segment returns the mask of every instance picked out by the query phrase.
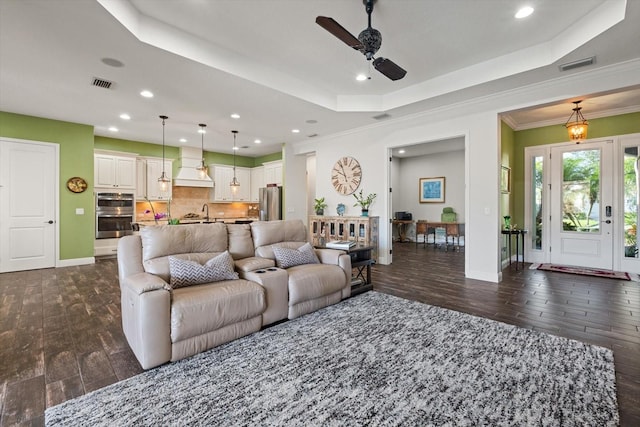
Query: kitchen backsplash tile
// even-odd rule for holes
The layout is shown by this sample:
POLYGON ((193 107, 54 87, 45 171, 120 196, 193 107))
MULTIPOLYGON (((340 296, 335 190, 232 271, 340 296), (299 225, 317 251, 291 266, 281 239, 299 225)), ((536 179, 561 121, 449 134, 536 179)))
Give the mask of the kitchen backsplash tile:
MULTIPOLYGON (((172 192, 172 199, 170 205, 171 217, 180 219, 189 213, 195 213, 204 218, 205 214, 202 210, 203 205, 207 203, 209 207, 209 218, 233 218, 258 217, 258 211, 257 204, 253 203, 233 202, 235 203, 214 203, 208 202, 210 189, 206 188, 188 187, 173 187, 172 192)), ((136 217, 137 221, 153 221, 153 210, 157 214, 167 214, 169 209, 168 203, 161 201, 155 202, 137 201, 136 206, 136 217), (152 211, 145 214, 146 210, 152 211)))

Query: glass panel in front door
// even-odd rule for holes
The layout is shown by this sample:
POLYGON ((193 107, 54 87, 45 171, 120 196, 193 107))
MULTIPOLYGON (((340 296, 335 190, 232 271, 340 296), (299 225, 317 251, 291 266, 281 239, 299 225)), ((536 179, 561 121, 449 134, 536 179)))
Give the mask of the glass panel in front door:
POLYGON ((639 147, 634 146, 624 148, 624 157, 623 161, 624 173, 624 254, 625 258, 638 258, 637 236, 638 214, 639 183, 638 158, 639 147))
POLYGON ((534 156, 531 161, 532 186, 531 217, 531 224, 534 224, 534 230, 532 230, 531 237, 532 241, 531 249, 540 250, 542 249, 543 237, 543 217, 544 175, 544 156, 534 156))
POLYGON ((600 233, 600 210, 599 206, 600 194, 600 150, 594 149, 576 151, 564 152, 562 162, 563 171, 562 194, 562 229, 566 232, 589 233, 600 233))

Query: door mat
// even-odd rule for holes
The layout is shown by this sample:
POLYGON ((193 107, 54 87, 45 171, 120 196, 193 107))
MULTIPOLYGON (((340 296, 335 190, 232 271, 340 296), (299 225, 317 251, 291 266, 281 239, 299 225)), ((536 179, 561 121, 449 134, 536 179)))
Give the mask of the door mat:
POLYGON ((584 275, 608 278, 631 281, 632 279, 628 273, 615 271, 573 266, 569 266, 543 263, 541 264, 533 264, 532 268, 540 270, 559 272, 566 273, 584 275))

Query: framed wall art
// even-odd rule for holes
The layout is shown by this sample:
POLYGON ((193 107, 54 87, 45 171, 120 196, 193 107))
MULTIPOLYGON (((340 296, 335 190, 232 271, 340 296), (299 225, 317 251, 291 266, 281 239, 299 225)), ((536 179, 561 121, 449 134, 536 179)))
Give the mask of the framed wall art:
POLYGON ((419 203, 445 203, 445 177, 433 177, 429 178, 419 178, 419 203))
POLYGON ((511 178, 510 174, 511 170, 510 168, 506 166, 502 166, 501 169, 501 178, 500 183, 501 193, 505 194, 509 194, 510 192, 511 182, 511 178))

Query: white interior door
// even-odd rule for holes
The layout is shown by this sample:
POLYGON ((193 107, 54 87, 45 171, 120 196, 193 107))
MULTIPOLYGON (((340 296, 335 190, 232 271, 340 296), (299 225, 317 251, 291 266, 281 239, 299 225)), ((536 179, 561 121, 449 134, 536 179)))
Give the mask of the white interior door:
POLYGON ((56 242, 56 197, 57 163, 56 146, 52 144, 17 142, 4 139, 0 142, 0 272, 27 270, 51 267, 55 266, 56 242))
POLYGON ((613 266, 613 224, 612 157, 613 145, 611 140, 580 145, 553 147, 551 151, 551 245, 551 263, 558 264, 591 267, 611 270, 613 266))

